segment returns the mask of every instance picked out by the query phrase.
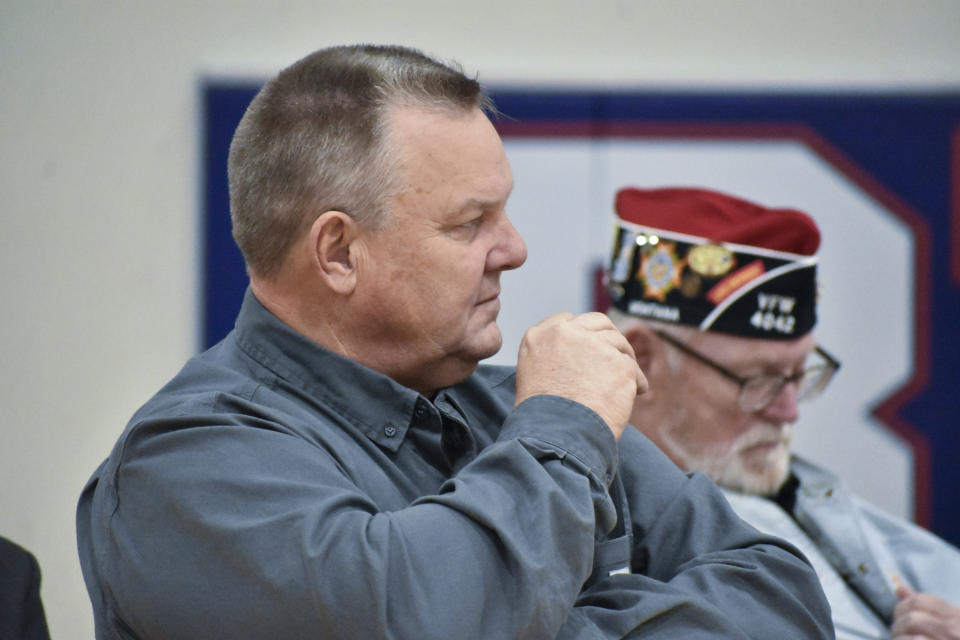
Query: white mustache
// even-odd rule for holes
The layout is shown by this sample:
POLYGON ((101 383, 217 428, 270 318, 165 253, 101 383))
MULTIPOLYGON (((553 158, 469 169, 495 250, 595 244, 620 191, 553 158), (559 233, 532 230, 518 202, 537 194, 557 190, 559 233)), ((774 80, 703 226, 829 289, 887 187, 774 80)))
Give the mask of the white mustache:
POLYGON ((792 426, 787 424, 778 425, 762 424, 752 428, 737 438, 733 445, 732 450, 737 452, 745 450, 757 445, 770 444, 788 445, 792 438, 792 426))

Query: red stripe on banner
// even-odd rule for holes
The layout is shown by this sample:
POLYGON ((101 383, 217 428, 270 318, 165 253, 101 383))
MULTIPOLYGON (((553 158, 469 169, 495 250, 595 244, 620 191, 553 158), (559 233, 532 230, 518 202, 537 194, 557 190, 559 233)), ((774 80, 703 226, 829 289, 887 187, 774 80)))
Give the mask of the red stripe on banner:
POLYGON ((827 141, 815 134, 804 141, 827 161, 877 200, 911 228, 915 242, 914 267, 914 331, 913 335, 914 371, 908 382, 873 408, 872 414, 908 443, 914 454, 914 520, 923 527, 930 527, 932 520, 931 477, 932 471, 928 441, 922 433, 899 415, 899 410, 928 387, 930 379, 930 355, 932 331, 930 313, 933 286, 931 262, 931 237, 929 227, 925 219, 902 200, 827 141))

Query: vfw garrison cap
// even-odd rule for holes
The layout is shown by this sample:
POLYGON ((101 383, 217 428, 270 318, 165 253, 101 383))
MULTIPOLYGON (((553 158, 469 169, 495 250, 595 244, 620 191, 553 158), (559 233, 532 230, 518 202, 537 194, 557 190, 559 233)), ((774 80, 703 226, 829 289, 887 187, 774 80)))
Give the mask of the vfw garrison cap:
POLYGON ((606 277, 613 306, 628 314, 664 322, 694 326, 702 330, 766 339, 792 339, 808 333, 816 324, 816 263, 821 234, 811 217, 797 210, 769 208, 722 193, 698 188, 624 188, 616 194, 615 205, 617 216, 613 251, 606 277))

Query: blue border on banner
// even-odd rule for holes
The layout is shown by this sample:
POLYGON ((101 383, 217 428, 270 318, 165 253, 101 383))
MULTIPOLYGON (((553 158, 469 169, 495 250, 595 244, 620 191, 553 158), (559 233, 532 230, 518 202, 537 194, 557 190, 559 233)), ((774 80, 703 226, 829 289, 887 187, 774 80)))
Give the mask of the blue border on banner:
MULTIPOLYGON (((960 547, 960 463, 960 401, 956 392, 960 379, 960 261, 960 93, 817 93, 495 90, 491 92, 499 109, 508 117, 497 123, 502 136, 631 136, 742 136, 745 134, 800 138, 880 201, 914 231, 917 249, 915 265, 915 372, 906 384, 873 410, 880 421, 909 442, 915 452, 915 520, 960 547)), ((203 142, 203 253, 201 335, 204 349, 231 331, 247 282, 242 260, 230 234, 226 160, 232 133, 259 86, 256 82, 208 81, 202 86, 203 142)))

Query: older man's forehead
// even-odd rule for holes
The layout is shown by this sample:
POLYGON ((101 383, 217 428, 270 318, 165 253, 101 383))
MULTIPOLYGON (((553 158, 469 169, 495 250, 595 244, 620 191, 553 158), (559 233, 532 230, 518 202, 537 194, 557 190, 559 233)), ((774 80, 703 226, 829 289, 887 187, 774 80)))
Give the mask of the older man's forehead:
POLYGON ((697 332, 696 336, 691 342, 707 355, 723 358, 725 363, 747 366, 754 365, 792 365, 803 361, 814 350, 815 340, 812 332, 791 340, 779 340, 752 338, 717 332, 697 332))

